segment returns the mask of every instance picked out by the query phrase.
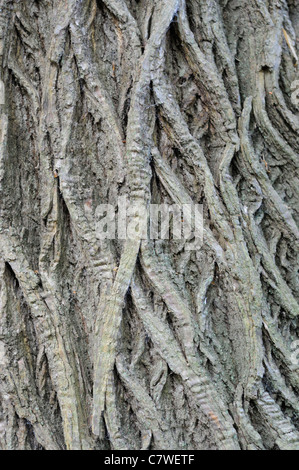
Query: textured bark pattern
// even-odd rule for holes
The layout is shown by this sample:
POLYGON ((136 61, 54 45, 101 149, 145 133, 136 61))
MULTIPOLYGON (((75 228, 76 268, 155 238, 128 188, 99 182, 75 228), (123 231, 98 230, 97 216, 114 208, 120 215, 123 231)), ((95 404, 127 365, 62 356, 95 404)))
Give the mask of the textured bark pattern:
POLYGON ((298 340, 298 181, 299 119, 292 87, 298 76, 299 10, 297 0, 0 0, 0 53, 1 57, 0 108, 0 447, 4 449, 190 449, 299 449, 299 368, 291 359, 293 342, 298 340), (117 198, 123 195, 147 208, 149 203, 196 203, 204 205, 204 245, 200 251, 186 251, 184 242, 129 240, 102 241, 97 237, 95 212, 99 204, 117 204, 117 198))

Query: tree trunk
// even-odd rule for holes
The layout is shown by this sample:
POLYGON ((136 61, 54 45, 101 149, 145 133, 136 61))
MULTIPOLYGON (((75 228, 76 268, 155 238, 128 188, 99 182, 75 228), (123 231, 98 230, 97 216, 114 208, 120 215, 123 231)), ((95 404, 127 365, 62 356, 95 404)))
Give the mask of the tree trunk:
POLYGON ((298 234, 298 159, 299 101, 298 60, 299 12, 297 0, 0 0, 1 37, 0 128, 0 448, 5 450, 110 449, 116 450, 299 449, 298 234), (199 250, 186 249, 187 240, 145 238, 137 231, 127 238, 105 239, 99 231, 101 204, 116 206, 125 195, 131 208, 135 203, 148 215, 149 204, 203 204, 203 244, 199 250))

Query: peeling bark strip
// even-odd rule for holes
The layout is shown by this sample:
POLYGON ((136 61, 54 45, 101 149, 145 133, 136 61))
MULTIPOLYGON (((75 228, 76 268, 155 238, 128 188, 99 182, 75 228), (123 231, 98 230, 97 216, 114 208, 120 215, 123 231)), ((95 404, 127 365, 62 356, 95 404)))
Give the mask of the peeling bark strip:
MULTIPOLYGON (((299 214, 298 135, 299 121, 297 100, 299 16, 296 1, 192 0, 48 0, 34 1, 0 0, 0 450, 70 449, 127 450, 198 449, 299 450, 298 278, 299 214), (204 243, 199 251, 188 251, 185 240, 141 240, 140 232, 125 241, 99 239, 96 228, 97 207, 101 204, 115 205, 122 195, 149 215, 150 204, 204 204, 204 243)), ((137 224, 133 214, 128 224, 137 224)))

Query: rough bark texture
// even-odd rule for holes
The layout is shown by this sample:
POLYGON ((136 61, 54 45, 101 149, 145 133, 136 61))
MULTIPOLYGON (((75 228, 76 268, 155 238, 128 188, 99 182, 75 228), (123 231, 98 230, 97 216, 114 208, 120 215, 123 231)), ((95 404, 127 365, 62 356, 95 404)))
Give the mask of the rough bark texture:
POLYGON ((292 87, 298 76, 299 9, 297 0, 0 0, 1 49, 0 131, 0 445, 1 449, 190 449, 299 449, 299 368, 291 359, 298 336, 298 139, 299 119, 292 87), (95 210, 100 203, 117 204, 117 198, 124 195, 147 208, 149 203, 195 203, 204 204, 204 246, 198 251, 186 251, 184 242, 128 240, 103 241, 97 238, 95 210))

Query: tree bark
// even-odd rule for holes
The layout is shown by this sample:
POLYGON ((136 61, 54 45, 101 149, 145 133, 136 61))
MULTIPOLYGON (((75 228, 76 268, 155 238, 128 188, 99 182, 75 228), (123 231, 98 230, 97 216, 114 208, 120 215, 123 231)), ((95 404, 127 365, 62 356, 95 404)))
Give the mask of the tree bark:
POLYGON ((298 285, 298 165, 299 93, 298 58, 299 12, 296 0, 15 0, 0 0, 0 53, 1 57, 0 112, 0 446, 3 450, 164 449, 299 450, 298 285), (139 233, 128 239, 105 240, 98 236, 96 212, 100 204, 116 205, 121 195, 147 212, 149 204, 203 204, 204 234, 202 249, 187 251, 185 241, 142 239, 139 233))

